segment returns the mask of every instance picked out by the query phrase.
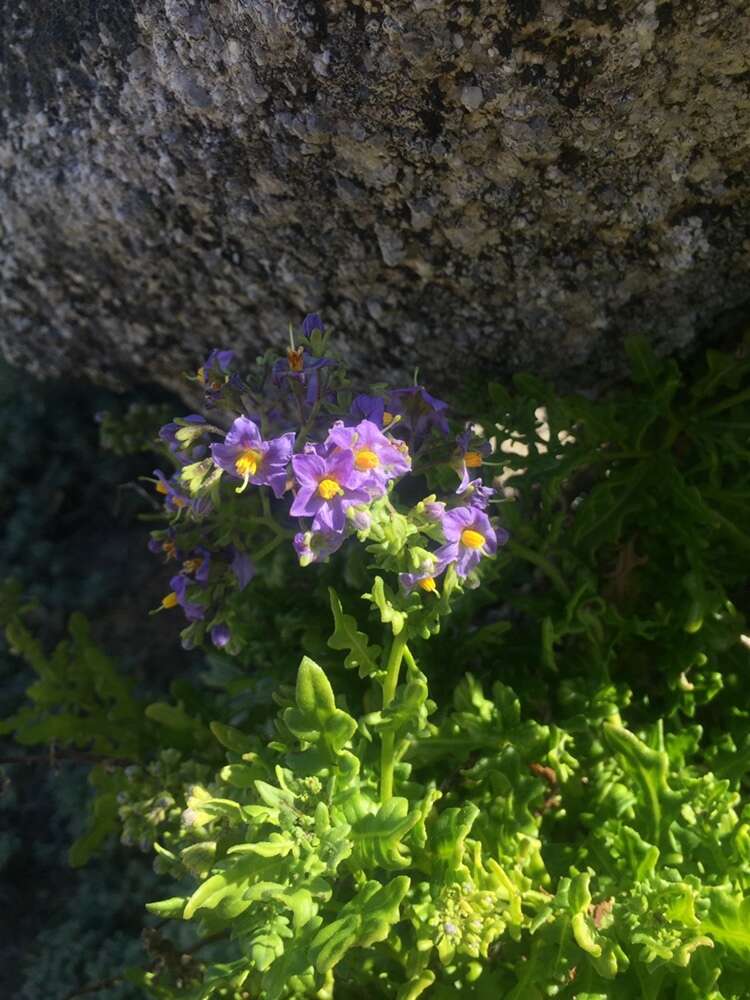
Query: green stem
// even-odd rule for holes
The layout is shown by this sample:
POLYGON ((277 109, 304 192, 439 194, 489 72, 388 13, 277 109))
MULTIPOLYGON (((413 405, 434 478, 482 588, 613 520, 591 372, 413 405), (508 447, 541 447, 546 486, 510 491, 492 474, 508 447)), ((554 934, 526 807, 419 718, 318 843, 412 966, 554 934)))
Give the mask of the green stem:
MULTIPOLYGON (((394 637, 391 647, 383 687, 382 706, 384 710, 389 706, 395 696, 401 663, 406 649, 406 637, 403 632, 394 637)), ((395 757, 394 746, 394 733, 390 731, 383 734, 381 749, 381 791, 380 795, 381 803, 387 802, 392 798, 395 757)))
POLYGON ((260 494, 263 513, 264 518, 268 521, 272 518, 269 499, 268 494, 266 489, 262 489, 260 494))
POLYGON ((252 560, 256 562, 260 561, 267 555, 274 550, 284 541, 284 536, 278 535, 260 549, 252 554, 252 560))
POLYGON ((701 419, 712 416, 725 410, 731 408, 744 402, 750 400, 750 389, 745 389, 725 399, 721 402, 699 414, 701 419))
POLYGON ((404 649, 404 656, 406 660, 408 666, 413 670, 418 671, 419 669, 416 661, 410 649, 405 644, 404 649))
POLYGON ((321 400, 317 399, 313 406, 307 421, 303 423, 300 431, 297 435, 295 442, 295 450, 299 452, 307 439, 321 406, 321 400))
POLYGON ((539 553, 522 545, 515 541, 511 541, 507 548, 514 554, 539 567, 548 577, 561 595, 566 599, 570 597, 570 592, 557 568, 545 557, 539 553))

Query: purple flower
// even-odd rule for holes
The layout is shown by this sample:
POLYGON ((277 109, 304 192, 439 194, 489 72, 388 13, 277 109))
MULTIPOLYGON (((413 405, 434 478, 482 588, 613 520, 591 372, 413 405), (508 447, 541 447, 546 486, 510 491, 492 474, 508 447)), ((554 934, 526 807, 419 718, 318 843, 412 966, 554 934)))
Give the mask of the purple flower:
POLYGON ((307 531, 298 533, 294 536, 293 544, 301 566, 304 567, 314 562, 324 562, 335 552, 340 548, 346 538, 345 533, 324 533, 307 531))
POLYGON ((449 511, 442 517, 442 528, 446 542, 434 553, 439 566, 443 568, 455 562, 457 576, 465 578, 477 565, 483 556, 496 554, 498 538, 486 514, 476 507, 462 506, 449 511))
POLYGON ((424 514, 429 520, 441 521, 446 511, 446 506, 445 502, 433 500, 424 503, 424 514))
POLYGON ((459 448, 458 463, 458 470, 461 477, 461 481, 456 491, 459 495, 467 489, 470 479, 469 469, 481 468, 484 460, 492 453, 492 448, 489 442, 475 440, 474 425, 470 423, 462 433, 457 436, 456 440, 459 448))
MULTIPOLYGON (((373 423, 379 428, 383 428, 385 404, 382 398, 359 393, 354 399, 350 408, 350 417, 353 418, 353 422, 357 423, 363 420, 367 420, 373 423)), ((348 420, 347 423, 352 422, 348 420)))
POLYGON ((236 389, 242 389, 242 382, 238 375, 229 372, 235 357, 234 351, 213 349, 203 365, 198 370, 197 374, 205 390, 205 405, 214 407, 224 388, 228 382, 236 389))
POLYGON ((207 495, 199 495, 190 500, 190 510, 198 518, 205 516, 211 512, 213 508, 213 505, 209 496, 207 495))
POLYGON ((314 330, 318 329, 323 333, 325 328, 320 316, 316 313, 311 313, 306 315, 305 319, 303 320, 302 327, 303 335, 309 338, 314 330))
POLYGON ((382 496, 389 481, 407 472, 412 467, 407 447, 401 442, 395 443, 383 434, 377 426, 368 420, 364 420, 354 427, 346 427, 341 421, 337 421, 330 430, 326 443, 340 449, 352 451, 354 459, 354 468, 361 476, 360 482, 363 487, 367 488, 377 496, 382 496))
POLYGON ((202 584, 206 584, 209 578, 211 559, 211 554, 205 547, 198 547, 192 551, 187 559, 183 562, 182 573, 188 576, 192 573, 196 582, 202 584))
POLYGON ((486 510, 492 497, 496 492, 495 488, 485 486, 480 478, 468 481, 465 485, 461 484, 456 492, 463 495, 464 499, 468 506, 486 510))
MULTIPOLYGON (((292 379, 305 387, 305 402, 311 406, 318 400, 320 387, 320 369, 337 364, 331 359, 306 357, 304 346, 295 347, 293 342, 286 352, 286 357, 275 361, 272 370, 272 378, 275 386, 281 386, 285 379, 292 379)), ((324 332, 324 325, 318 314, 312 313, 306 316, 302 324, 303 336, 310 338, 314 331, 324 332)))
POLYGON ((363 507, 359 507, 354 505, 347 509, 347 515, 350 519, 354 528, 358 532, 365 532, 369 531, 372 525, 372 518, 369 510, 363 507))
POLYGON ((190 505, 190 498, 179 490, 166 476, 161 470, 156 469, 152 472, 156 477, 157 481, 155 487, 157 492, 165 496, 165 505, 168 510, 172 512, 177 512, 190 505))
POLYGON ((282 496, 286 487, 287 468, 293 449, 295 436, 294 432, 289 432, 269 441, 263 441, 258 426, 247 417, 241 416, 234 421, 223 444, 212 444, 211 449, 212 457, 217 465, 230 475, 243 480, 242 490, 250 483, 270 486, 277 498, 282 496))
POLYGON ((387 427, 389 422, 388 416, 400 415, 399 426, 411 432, 413 439, 418 442, 425 438, 433 427, 445 435, 450 431, 444 411, 448 409, 448 404, 435 398, 421 386, 410 387, 394 390, 389 395, 385 406, 386 414, 384 419, 387 427))
POLYGON ((170 528, 151 537, 148 543, 148 547, 151 552, 164 556, 165 563, 172 559, 181 559, 182 556, 176 544, 174 531, 170 528))
POLYGON ((354 454, 349 450, 332 453, 326 456, 312 452, 294 455, 292 459, 292 465, 299 487, 290 511, 294 517, 313 516, 313 531, 326 533, 342 532, 346 522, 345 511, 347 506, 353 503, 362 503, 370 501, 369 493, 360 486, 361 474, 354 469, 354 454))
POLYGON ((436 563, 428 565, 423 565, 416 573, 399 573, 399 581, 404 590, 408 592, 416 588, 418 588, 428 593, 432 593, 437 591, 437 587, 435 576, 440 574, 446 566, 436 563))
POLYGON ((166 607, 174 607, 177 603, 182 608, 188 621, 194 622, 203 619, 205 611, 202 605, 188 598, 187 592, 190 582, 187 576, 181 573, 171 578, 170 583, 172 591, 161 603, 166 607))
POLYGON ((255 568, 249 556, 245 552, 232 546, 233 555, 230 567, 236 578, 240 590, 244 590, 247 585, 255 574, 255 568))
POLYGON ((185 464, 190 461, 198 461, 205 453, 205 445, 195 443, 202 431, 194 429, 206 424, 205 418, 199 415, 193 414, 184 418, 182 423, 172 422, 165 425, 159 430, 159 436, 167 445, 181 463, 185 464))
POLYGON ((210 631, 210 637, 215 647, 222 648, 226 646, 231 641, 231 631, 228 625, 222 623, 212 627, 210 631))
POLYGON ((207 388, 215 390, 220 388, 224 382, 212 383, 211 376, 221 375, 226 376, 229 374, 230 368, 235 356, 235 352, 228 350, 213 349, 210 353, 203 365, 199 370, 198 374, 207 388))

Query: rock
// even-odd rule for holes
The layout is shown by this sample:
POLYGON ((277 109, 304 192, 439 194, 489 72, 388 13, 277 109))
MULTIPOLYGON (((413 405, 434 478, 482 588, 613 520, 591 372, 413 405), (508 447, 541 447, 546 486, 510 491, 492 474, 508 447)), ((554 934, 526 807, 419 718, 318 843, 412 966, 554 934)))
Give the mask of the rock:
POLYGON ((364 374, 419 369, 441 389, 471 372, 503 377, 522 367, 581 388, 608 380, 622 370, 624 334, 643 331, 661 352, 685 349, 750 312, 750 14, 743 0, 512 0, 507 1, 408 0, 141 0, 135 5, 116 0, 15 0, 6 10, 0 129, 0 346, 11 361, 39 375, 76 375, 119 386, 151 378, 173 388, 213 346, 234 346, 251 359, 309 311, 318 310, 364 374))

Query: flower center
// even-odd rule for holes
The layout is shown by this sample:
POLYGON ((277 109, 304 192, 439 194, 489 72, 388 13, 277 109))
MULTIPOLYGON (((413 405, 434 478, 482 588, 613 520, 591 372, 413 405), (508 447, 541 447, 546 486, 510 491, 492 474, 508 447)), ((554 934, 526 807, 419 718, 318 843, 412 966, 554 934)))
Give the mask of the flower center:
POLYGON ((253 449, 247 449, 236 459, 235 466, 237 473, 241 476, 246 476, 255 475, 262 458, 261 452, 253 449))
POLYGON ((203 563, 203 558, 196 558, 184 561, 183 563, 183 571, 189 574, 199 570, 203 563))
POLYGON ((467 468, 476 468, 482 466, 482 457, 480 453, 476 451, 467 451, 464 456, 464 461, 467 468))
POLYGON ((178 603, 178 598, 177 594, 173 591, 165 596, 162 600, 162 606, 169 609, 175 607, 178 603))
POLYGON ((184 498, 177 495, 172 497, 172 501, 175 507, 179 509, 185 506, 187 502, 184 498))
POLYGON ((303 346, 298 348, 287 348, 287 357, 290 371, 297 373, 302 372, 304 368, 303 354, 304 350, 303 346))
POLYGON ((325 500, 330 500, 339 494, 343 494, 343 490, 338 482, 330 478, 323 478, 318 485, 318 494, 325 500))
POLYGON ((169 492, 168 487, 166 483, 162 480, 158 480, 155 485, 155 488, 158 493, 165 495, 169 492))
POLYGON ((177 550, 176 544, 172 541, 165 541, 162 545, 162 549, 167 559, 176 558, 177 550))
POLYGON ((468 528, 463 530, 461 537, 462 544, 467 547, 473 549, 477 549, 483 546, 485 542, 484 536, 480 533, 472 529, 468 528))
POLYGON ((394 418, 394 414, 393 414, 388 411, 384 411, 383 416, 383 422, 384 426, 386 426, 393 422, 394 418))
POLYGON ((367 471, 376 468, 380 465, 380 460, 376 453, 367 449, 361 449, 355 453, 355 459, 354 463, 355 467, 358 471, 367 471))
POLYGON ((430 576, 425 578, 418 581, 418 586, 423 590, 427 592, 436 592, 437 586, 434 578, 430 576))

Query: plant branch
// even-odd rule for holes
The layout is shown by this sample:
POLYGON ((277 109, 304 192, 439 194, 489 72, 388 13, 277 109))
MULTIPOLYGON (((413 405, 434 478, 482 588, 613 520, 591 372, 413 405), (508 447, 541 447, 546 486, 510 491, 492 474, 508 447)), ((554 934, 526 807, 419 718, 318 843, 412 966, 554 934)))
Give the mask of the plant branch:
MULTIPOLYGON (((393 638, 383 686, 383 693, 382 706, 384 711, 393 700, 397 687, 400 667, 406 648, 406 636, 403 632, 393 638)), ((393 776, 395 760, 394 747, 394 734, 391 730, 382 735, 381 756, 381 791, 380 798, 382 803, 389 801, 393 793, 393 776)))

